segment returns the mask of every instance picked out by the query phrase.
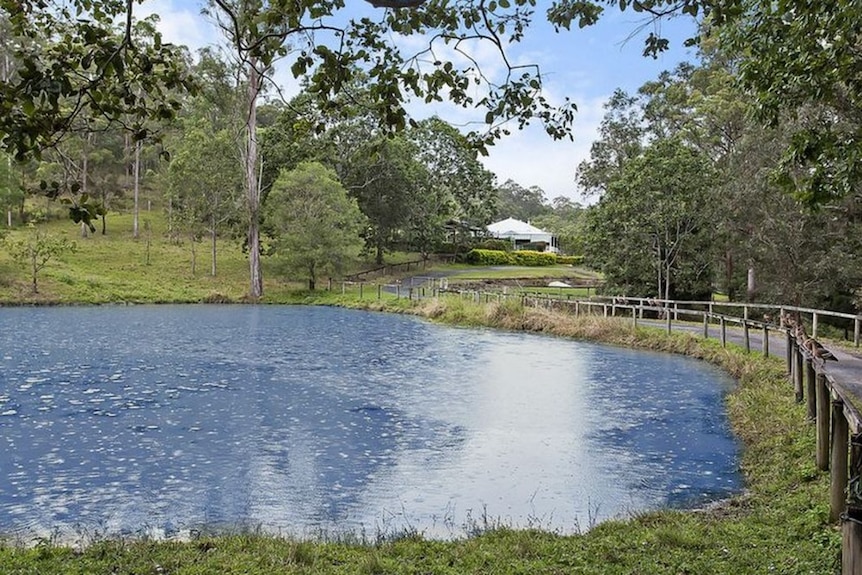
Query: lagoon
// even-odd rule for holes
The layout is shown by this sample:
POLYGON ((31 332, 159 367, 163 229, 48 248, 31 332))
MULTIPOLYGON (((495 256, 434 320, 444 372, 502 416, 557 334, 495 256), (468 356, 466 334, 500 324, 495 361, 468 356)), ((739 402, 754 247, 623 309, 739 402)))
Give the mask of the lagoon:
POLYGON ((24 539, 49 536, 70 540, 109 536, 183 536, 196 531, 250 529, 302 537, 357 535, 372 538, 414 531, 433 538, 460 537, 497 524, 572 533, 608 518, 623 517, 654 508, 698 506, 740 491, 739 446, 728 427, 722 400, 735 383, 721 371, 690 358, 618 348, 538 335, 436 325, 414 317, 323 307, 287 306, 120 306, 92 308, 0 308, 0 533, 24 539))

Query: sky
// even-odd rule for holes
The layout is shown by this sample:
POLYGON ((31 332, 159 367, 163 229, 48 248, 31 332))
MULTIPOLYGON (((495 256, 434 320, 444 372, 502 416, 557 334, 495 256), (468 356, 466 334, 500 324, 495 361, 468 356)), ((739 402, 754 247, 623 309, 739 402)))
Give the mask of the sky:
MULTIPOLYGON (((695 32, 695 22, 688 17, 663 22, 661 32, 671 40, 671 49, 656 59, 642 56, 643 40, 654 27, 645 25, 640 15, 609 7, 596 26, 557 33, 544 19, 544 7, 550 3, 540 1, 534 23, 520 44, 511 46, 507 56, 516 63, 539 63, 544 78, 542 94, 552 102, 561 103, 566 96, 578 106, 578 112, 573 126, 574 140, 553 141, 538 124, 512 133, 489 149, 489 155, 481 159, 486 167, 496 174, 499 184, 510 178, 525 187, 537 186, 544 190, 548 201, 560 195, 585 204, 575 183, 575 171, 578 164, 589 157, 590 146, 597 137, 605 103, 617 87, 633 93, 644 83, 657 77, 661 71, 673 69, 678 63, 696 59, 694 49, 682 47, 683 40, 695 32)), ((205 0, 148 0, 137 8, 140 18, 155 12, 160 18, 159 26, 165 41, 188 46, 193 51, 222 41, 221 34, 212 21, 200 14, 205 0)), ((412 117, 421 119, 435 114, 463 129, 476 128, 486 114, 484 110, 463 110, 449 104, 431 106, 414 102, 407 107, 412 117)), ((488 45, 476 45, 471 52, 484 71, 493 74, 504 69, 497 53, 488 45)), ((288 71, 288 63, 277 67, 275 79, 287 97, 298 92, 298 85, 288 71)), ((347 0, 350 14, 380 15, 380 11, 361 0, 347 0)), ((421 43, 421 39, 409 39, 402 45, 408 49, 411 42, 421 43)))

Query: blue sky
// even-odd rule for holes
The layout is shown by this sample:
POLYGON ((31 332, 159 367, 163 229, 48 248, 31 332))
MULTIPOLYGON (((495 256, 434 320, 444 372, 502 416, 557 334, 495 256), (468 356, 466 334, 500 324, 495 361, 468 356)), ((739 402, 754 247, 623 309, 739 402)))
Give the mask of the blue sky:
MULTIPOLYGON (((683 39, 693 34, 696 24, 689 18, 679 18, 663 23, 661 32, 671 39, 671 50, 656 60, 642 56, 643 41, 653 26, 642 29, 644 22, 638 14, 608 8, 596 26, 557 33, 543 20, 544 8, 539 3, 534 26, 526 33, 524 42, 511 47, 509 58, 518 63, 539 63, 545 78, 544 95, 553 102, 560 102, 566 96, 577 104, 579 110, 574 127, 574 141, 553 141, 538 125, 515 132, 493 147, 483 163, 497 175, 500 183, 510 178, 525 186, 536 185, 544 189, 548 200, 561 195, 582 201, 574 181, 575 167, 587 156, 603 114, 602 106, 617 87, 633 92, 645 82, 655 78, 661 71, 674 68, 679 62, 695 59, 695 52, 682 46, 683 39)), ((139 15, 157 13, 161 19, 160 27, 167 41, 186 45, 194 49, 220 41, 220 34, 211 22, 200 15, 203 0, 147 0, 138 9, 139 15)), ((482 120, 484 110, 462 110, 450 105, 428 106, 418 103, 410 106, 411 115, 420 118, 436 114, 456 125, 467 125, 482 120)), ((491 47, 476 45, 473 53, 484 69, 493 73, 501 68, 498 56, 491 47)), ((283 65, 275 77, 288 96, 296 92, 296 83, 283 65)), ((352 12, 373 14, 376 10, 362 0, 348 0, 352 12)))

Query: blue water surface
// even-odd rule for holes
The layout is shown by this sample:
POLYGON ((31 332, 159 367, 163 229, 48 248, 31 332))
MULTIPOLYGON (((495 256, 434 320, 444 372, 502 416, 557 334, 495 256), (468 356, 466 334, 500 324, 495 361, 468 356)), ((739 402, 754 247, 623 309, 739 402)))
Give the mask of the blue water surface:
POLYGON ((592 522, 663 506, 695 506, 739 491, 738 444, 728 428, 722 400, 734 382, 713 367, 688 358, 629 350, 537 335, 439 326, 411 317, 320 307, 242 306, 139 306, 0 310, 0 533, 22 537, 116 535, 178 536, 206 529, 255 529, 297 536, 350 533, 369 536, 415 530, 429 537, 460 537, 488 524, 535 527, 568 533, 589 527, 592 522))

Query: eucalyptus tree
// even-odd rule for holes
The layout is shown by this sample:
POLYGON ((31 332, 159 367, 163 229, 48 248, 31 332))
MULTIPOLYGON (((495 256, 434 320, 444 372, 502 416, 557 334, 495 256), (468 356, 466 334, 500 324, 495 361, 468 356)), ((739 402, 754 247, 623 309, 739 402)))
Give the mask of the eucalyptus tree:
POLYGON ((176 217, 186 231, 190 241, 194 261, 194 244, 204 232, 209 238, 211 260, 210 275, 215 276, 217 272, 217 247, 219 235, 227 223, 239 219, 241 201, 242 177, 234 134, 226 129, 215 131, 205 119, 190 118, 184 121, 183 138, 175 146, 167 177, 169 198, 176 217))
POLYGON ((529 221, 535 218, 550 213, 550 208, 543 190, 537 186, 524 187, 510 178, 496 187, 496 211, 494 215, 496 219, 515 218, 524 221, 529 221))

